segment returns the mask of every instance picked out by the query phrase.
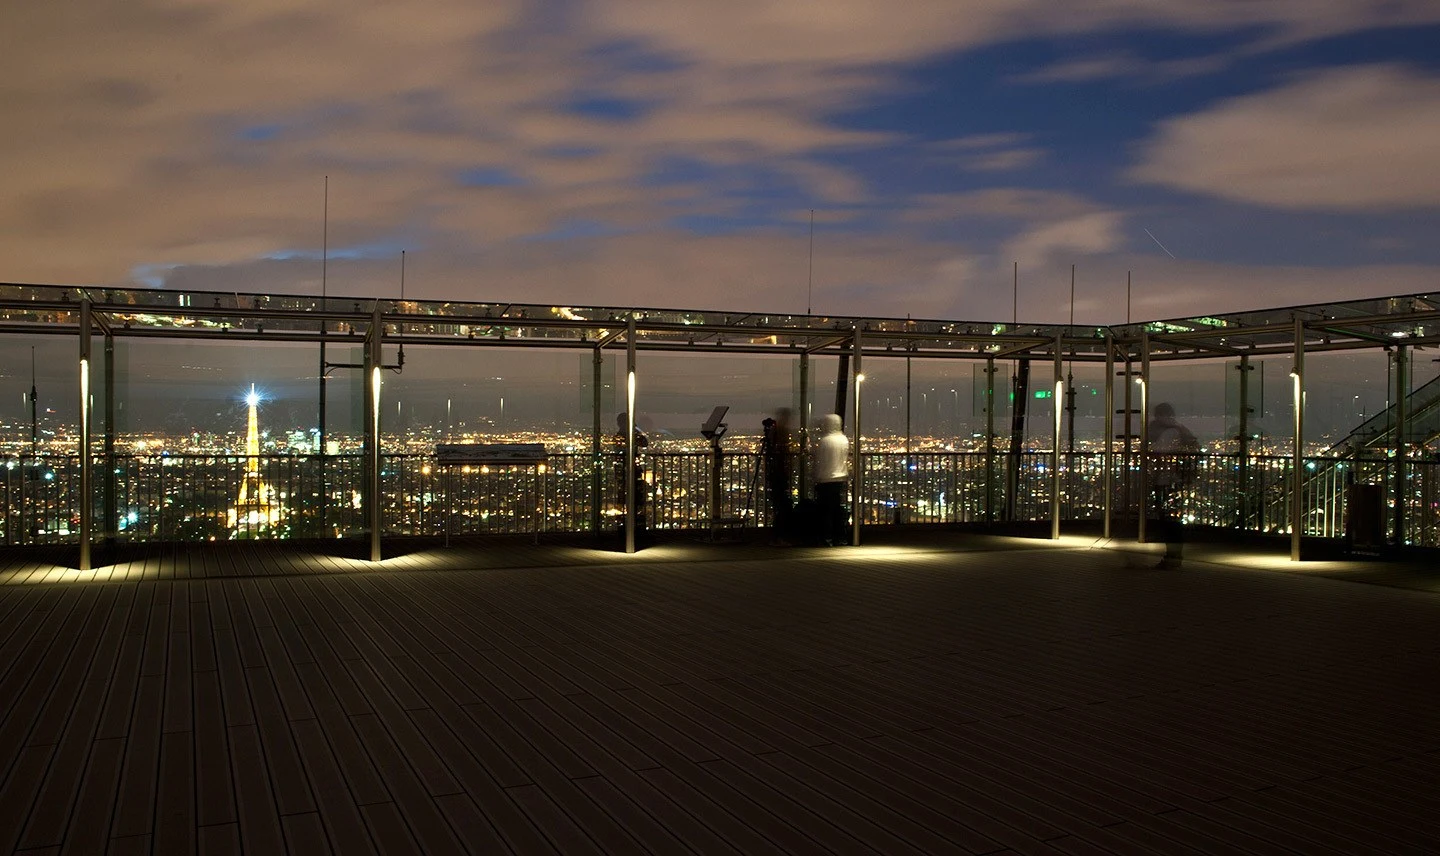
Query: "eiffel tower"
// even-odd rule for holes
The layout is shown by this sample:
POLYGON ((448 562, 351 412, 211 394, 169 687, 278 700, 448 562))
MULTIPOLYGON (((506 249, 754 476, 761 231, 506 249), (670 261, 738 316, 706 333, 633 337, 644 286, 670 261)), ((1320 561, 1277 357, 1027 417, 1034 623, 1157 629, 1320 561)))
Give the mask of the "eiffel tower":
POLYGON ((258 426, 258 405, 260 398, 253 384, 246 398, 248 411, 245 467, 236 504, 229 512, 228 526, 232 531, 232 537, 253 537, 263 533, 280 521, 280 507, 274 503, 274 490, 264 482, 260 475, 259 458, 260 450, 258 426))

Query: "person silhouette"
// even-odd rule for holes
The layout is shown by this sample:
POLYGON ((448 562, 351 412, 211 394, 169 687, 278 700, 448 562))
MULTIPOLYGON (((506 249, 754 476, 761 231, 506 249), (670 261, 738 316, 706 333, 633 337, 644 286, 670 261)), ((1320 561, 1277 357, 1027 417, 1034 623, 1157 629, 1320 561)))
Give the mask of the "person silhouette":
POLYGON ((788 543, 794 534, 793 505, 791 490, 794 455, 793 436, 790 426, 791 411, 788 407, 777 410, 774 417, 765 419, 762 424, 764 431, 761 448, 767 496, 772 513, 775 543, 780 544, 788 543))
POLYGON ((843 423, 840 416, 832 413, 823 415, 820 424, 821 433, 816 445, 813 470, 816 483, 815 490, 821 542, 828 546, 848 545, 850 541, 844 504, 844 493, 849 480, 849 444, 842 430, 843 423))
POLYGON ((1150 515, 1146 516, 1155 533, 1165 545, 1165 552, 1157 568, 1179 568, 1183 560, 1184 528, 1182 518, 1183 494, 1193 481, 1199 445, 1194 435, 1176 417, 1174 408, 1168 401, 1155 405, 1148 429, 1150 515))

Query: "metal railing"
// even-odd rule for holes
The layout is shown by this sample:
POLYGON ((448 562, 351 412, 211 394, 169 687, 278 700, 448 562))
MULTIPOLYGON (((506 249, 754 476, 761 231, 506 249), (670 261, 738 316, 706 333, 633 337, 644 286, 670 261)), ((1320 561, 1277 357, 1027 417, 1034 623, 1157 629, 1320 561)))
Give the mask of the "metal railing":
MULTIPOLYGON (((94 536, 137 541, 193 541, 244 538, 311 538, 356 536, 366 531, 362 502, 363 462, 361 455, 166 455, 95 456, 91 503, 94 536)), ((591 531, 598 498, 601 530, 618 528, 625 507, 619 459, 609 452, 596 459, 588 454, 551 454, 541 466, 440 466, 431 455, 382 455, 380 492, 385 534, 422 536, 591 531)), ((980 452, 863 453, 864 489, 860 513, 863 524, 1003 522, 1009 457, 996 455, 988 486, 986 454, 980 452)), ((718 496, 712 496, 712 458, 709 452, 652 452, 644 456, 647 490, 641 506, 648 526, 663 530, 703 530, 716 519, 729 525, 766 526, 771 518, 762 465, 754 451, 727 451, 722 459, 718 496)), ((1252 455, 1243 463, 1234 455, 1152 456, 1151 473, 1169 469, 1184 474, 1176 494, 1187 524, 1273 534, 1290 533, 1294 483, 1291 456, 1252 455)), ((81 503, 78 455, 0 458, 0 544, 77 543, 81 503)), ((1352 483, 1383 485, 1385 531, 1394 539, 1394 459, 1305 458, 1307 471, 1300 497, 1305 536, 1344 538, 1352 483)), ((1407 460, 1403 493, 1406 543, 1440 547, 1440 461, 1407 460)), ((1104 457, 1096 453, 1061 454, 1061 520, 1097 521, 1104 515, 1104 457)), ((1049 452, 1022 452, 1013 521, 1048 521, 1052 480, 1049 452)), ((1111 509, 1114 520, 1134 520, 1143 487, 1138 463, 1125 473, 1116 455, 1111 509)))

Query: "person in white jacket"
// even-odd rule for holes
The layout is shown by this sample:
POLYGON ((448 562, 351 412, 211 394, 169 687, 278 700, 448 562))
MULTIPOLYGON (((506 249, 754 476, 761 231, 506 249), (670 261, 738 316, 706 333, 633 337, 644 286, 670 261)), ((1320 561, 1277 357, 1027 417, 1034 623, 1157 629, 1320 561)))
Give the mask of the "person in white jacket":
POLYGON ((816 444, 813 468, 821 541, 828 546, 845 545, 850 543, 847 516, 844 505, 845 493, 849 478, 849 459, 850 445, 842 429, 842 418, 835 414, 826 414, 821 419, 820 426, 821 432, 816 444))

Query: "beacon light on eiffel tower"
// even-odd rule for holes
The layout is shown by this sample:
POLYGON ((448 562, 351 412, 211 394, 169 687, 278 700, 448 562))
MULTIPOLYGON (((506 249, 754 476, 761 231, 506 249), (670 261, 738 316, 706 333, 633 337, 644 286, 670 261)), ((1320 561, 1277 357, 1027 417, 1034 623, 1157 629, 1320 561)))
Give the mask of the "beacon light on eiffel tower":
POLYGON ((260 474, 259 460, 260 450, 258 423, 258 407, 261 397, 253 384, 245 398, 248 412, 245 454, 246 460, 236 505, 229 511, 227 524, 232 530, 232 537, 255 536, 279 522, 281 509, 275 501, 275 490, 263 481, 260 474))

